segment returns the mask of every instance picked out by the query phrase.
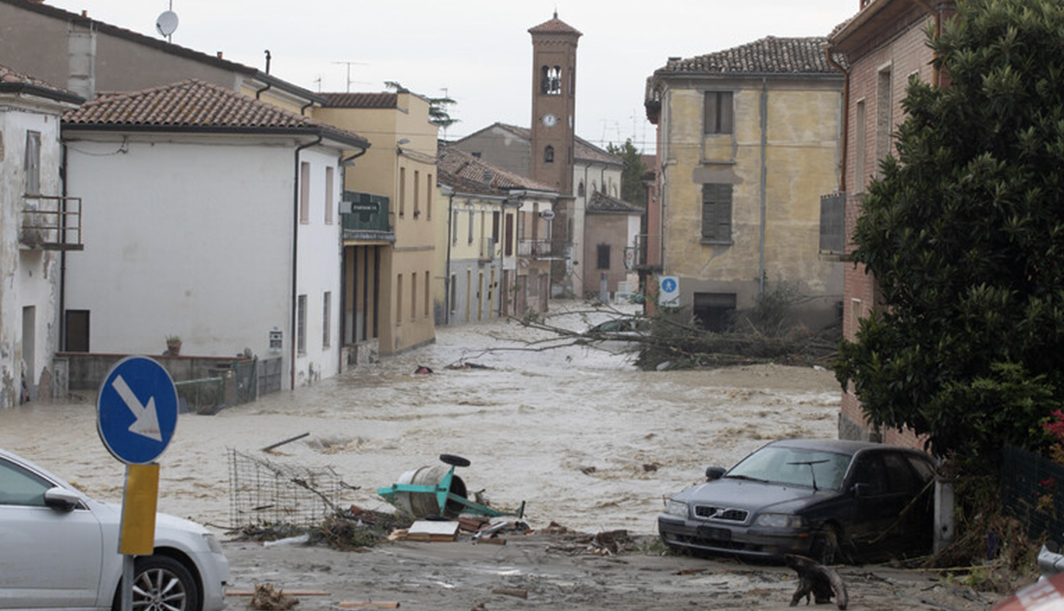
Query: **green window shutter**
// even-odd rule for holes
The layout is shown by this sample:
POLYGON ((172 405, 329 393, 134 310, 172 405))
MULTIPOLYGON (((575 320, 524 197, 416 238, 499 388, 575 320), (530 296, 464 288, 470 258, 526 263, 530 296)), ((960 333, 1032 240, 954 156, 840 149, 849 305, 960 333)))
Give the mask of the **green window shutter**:
POLYGON ((709 183, 703 185, 702 237, 707 240, 720 241, 731 241, 732 196, 732 184, 709 183))

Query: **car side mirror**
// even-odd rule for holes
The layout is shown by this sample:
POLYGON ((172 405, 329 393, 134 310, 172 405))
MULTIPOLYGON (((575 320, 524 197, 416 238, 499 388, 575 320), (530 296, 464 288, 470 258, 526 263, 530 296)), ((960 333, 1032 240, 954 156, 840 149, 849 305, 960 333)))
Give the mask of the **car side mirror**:
POLYGON ((712 466, 707 468, 705 473, 707 481, 714 481, 719 479, 723 476, 726 471, 724 468, 712 466))
POLYGON ((860 498, 867 495, 869 488, 868 484, 864 483, 855 483, 852 489, 855 497, 860 498))
POLYGON ((77 494, 69 490, 59 487, 54 487, 44 492, 44 501, 46 506, 55 510, 64 512, 68 512, 73 510, 79 506, 81 499, 77 494))

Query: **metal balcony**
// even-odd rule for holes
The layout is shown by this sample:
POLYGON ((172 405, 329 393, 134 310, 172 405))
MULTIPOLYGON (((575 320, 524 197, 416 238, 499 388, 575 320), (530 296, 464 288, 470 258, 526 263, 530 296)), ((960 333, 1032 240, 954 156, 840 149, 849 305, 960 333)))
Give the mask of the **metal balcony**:
POLYGON ((835 192, 830 194, 822 195, 820 203, 820 218, 819 249, 821 254, 834 255, 845 255, 845 214, 846 192, 835 192))
POLYGON ((45 250, 68 251, 83 250, 81 217, 82 211, 82 201, 80 197, 71 197, 36 195, 26 194, 24 198, 22 224, 19 236, 20 248, 27 250, 45 250))
POLYGON ((395 238, 391 223, 389 204, 389 197, 345 190, 340 210, 345 240, 355 241, 394 242, 395 238))
POLYGON ((630 269, 634 270, 653 271, 662 271, 662 259, 663 237, 661 234, 638 234, 636 238, 632 256, 632 263, 630 269))
POLYGON ((498 243, 496 239, 489 237, 485 237, 480 240, 479 259, 483 262, 487 262, 495 260, 497 256, 498 243))
POLYGON ((568 252, 569 243, 561 241, 554 241, 547 239, 520 239, 517 244, 518 248, 517 255, 520 257, 540 260, 563 259, 567 256, 568 252))

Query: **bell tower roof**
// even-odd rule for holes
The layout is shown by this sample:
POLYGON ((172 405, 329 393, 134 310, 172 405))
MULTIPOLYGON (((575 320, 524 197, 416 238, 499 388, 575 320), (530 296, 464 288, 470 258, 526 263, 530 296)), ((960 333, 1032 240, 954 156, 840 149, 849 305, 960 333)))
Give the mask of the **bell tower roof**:
POLYGON ((569 34, 577 37, 582 36, 582 33, 559 19, 556 10, 552 19, 529 29, 528 32, 532 34, 569 34))

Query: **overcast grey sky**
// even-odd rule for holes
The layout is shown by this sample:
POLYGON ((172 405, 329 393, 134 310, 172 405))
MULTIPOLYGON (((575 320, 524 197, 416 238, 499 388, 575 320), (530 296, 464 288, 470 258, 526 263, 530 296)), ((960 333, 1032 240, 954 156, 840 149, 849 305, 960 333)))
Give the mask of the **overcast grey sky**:
POLYGON ((424 96, 454 98, 451 115, 461 121, 448 129, 447 138, 461 137, 498 121, 523 126, 531 124, 531 37, 526 30, 550 19, 556 8, 560 19, 583 33, 578 46, 576 134, 600 146, 631 138, 641 148, 653 149, 653 126, 646 121, 642 104, 645 80, 671 56, 691 57, 730 48, 768 36, 824 36, 858 11, 860 0, 689 0, 646 1, 560 0, 550 2, 490 0, 425 1, 305 0, 301 2, 262 0, 44 0, 49 4, 74 12, 87 11, 92 18, 157 38, 156 17, 172 8, 180 20, 172 42, 205 53, 223 52, 224 58, 265 70, 265 49, 272 55, 270 74, 312 91, 385 91, 384 81, 395 81, 424 96))

